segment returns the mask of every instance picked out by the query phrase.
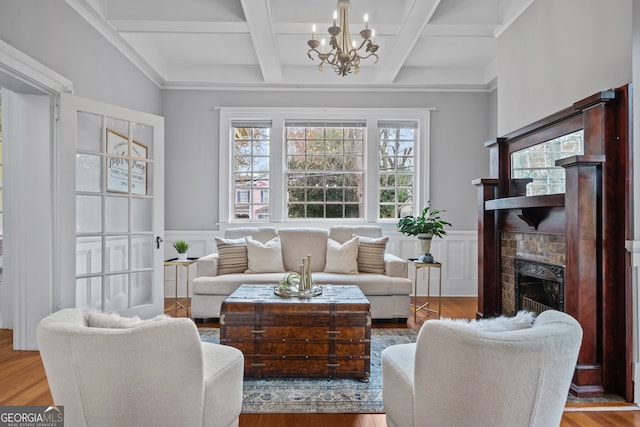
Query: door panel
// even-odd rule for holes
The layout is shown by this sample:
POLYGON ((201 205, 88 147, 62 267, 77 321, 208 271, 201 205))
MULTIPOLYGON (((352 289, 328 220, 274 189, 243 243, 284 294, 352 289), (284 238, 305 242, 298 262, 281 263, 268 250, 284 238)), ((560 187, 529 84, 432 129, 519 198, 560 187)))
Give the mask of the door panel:
POLYGON ((164 219, 163 147, 164 143, 164 118, 67 95, 63 95, 60 104, 61 111, 60 166, 74 172, 72 178, 62 177, 58 185, 61 197, 61 235, 60 302, 62 307, 91 308, 147 317, 162 313, 164 308, 163 259, 163 246, 158 249, 154 243, 157 236, 163 237, 164 219))

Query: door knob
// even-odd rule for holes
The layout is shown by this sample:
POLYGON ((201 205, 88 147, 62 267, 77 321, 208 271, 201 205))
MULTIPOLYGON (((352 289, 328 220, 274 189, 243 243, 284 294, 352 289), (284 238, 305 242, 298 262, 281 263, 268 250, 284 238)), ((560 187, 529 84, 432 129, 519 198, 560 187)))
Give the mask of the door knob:
POLYGON ((160 249, 160 245, 163 241, 163 239, 159 236, 157 236, 156 241, 157 250, 158 249, 160 249))

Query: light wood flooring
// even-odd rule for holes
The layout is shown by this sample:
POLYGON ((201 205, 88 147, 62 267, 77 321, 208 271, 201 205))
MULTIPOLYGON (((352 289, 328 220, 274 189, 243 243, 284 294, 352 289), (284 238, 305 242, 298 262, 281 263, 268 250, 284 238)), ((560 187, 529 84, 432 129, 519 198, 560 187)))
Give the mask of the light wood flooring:
MULTIPOLYGON (((13 351, 12 346, 12 330, 0 330, 0 406, 48 405, 53 403, 39 353, 35 351, 13 351)), ((384 414, 241 414, 240 419, 240 427, 323 427, 329 425, 333 427, 386 427, 384 414)), ((618 426, 640 426, 640 413, 636 406, 629 404, 601 405, 568 404, 562 419, 561 427, 618 426)), ((454 318, 474 318, 477 302, 475 298, 442 298, 442 316, 454 318)), ((412 315, 406 324, 417 331, 424 321, 437 316, 420 310, 415 323, 412 315)), ((396 323, 374 323, 374 327, 407 327, 396 323)), ((199 327, 218 327, 216 322, 197 323, 199 327)), ((177 310, 169 313, 176 316, 186 316, 185 310, 177 310)), ((174 299, 166 299, 166 308, 174 307, 174 299)), ((432 308, 437 302, 437 298, 432 298, 432 308)), ((424 302, 419 296, 418 303, 424 302)))

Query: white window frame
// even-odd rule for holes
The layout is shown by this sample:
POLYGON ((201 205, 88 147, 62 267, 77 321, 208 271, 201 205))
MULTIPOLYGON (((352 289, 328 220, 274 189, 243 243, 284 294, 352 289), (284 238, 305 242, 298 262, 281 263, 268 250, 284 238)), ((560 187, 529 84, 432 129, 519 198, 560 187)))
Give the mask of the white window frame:
MULTIPOLYGON (((378 121, 418 121, 418 133, 415 149, 415 190, 414 213, 429 200, 430 130, 430 108, 277 108, 232 108, 220 107, 219 112, 219 178, 220 182, 219 205, 219 224, 221 229, 242 224, 270 224, 303 222, 309 225, 309 219, 287 219, 286 214, 285 180, 286 164, 286 156, 284 126, 285 120, 361 120, 367 123, 364 153, 365 180, 364 197, 365 201, 363 218, 353 219, 340 219, 339 222, 360 223, 397 223, 396 219, 379 219, 379 177, 378 172, 379 156, 378 121), (233 205, 235 198, 233 183, 231 179, 233 168, 233 128, 231 122, 235 120, 272 120, 270 146, 270 221, 235 219, 233 213, 233 205)), ((336 219, 318 219, 317 223, 326 225, 336 219)))

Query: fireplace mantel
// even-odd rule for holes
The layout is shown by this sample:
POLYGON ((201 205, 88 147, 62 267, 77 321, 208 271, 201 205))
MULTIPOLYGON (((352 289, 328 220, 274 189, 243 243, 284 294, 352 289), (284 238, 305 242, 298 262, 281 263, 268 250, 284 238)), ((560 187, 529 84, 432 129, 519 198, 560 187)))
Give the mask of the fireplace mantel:
POLYGON ((582 397, 612 393, 621 395, 629 401, 633 401, 632 364, 631 273, 625 241, 633 239, 630 229, 630 171, 631 157, 629 121, 630 110, 629 91, 627 86, 602 92, 577 102, 573 106, 507 135, 484 144, 490 151, 490 177, 472 181, 478 190, 478 318, 503 314, 502 276, 505 272, 502 262, 501 233, 527 233, 561 236, 566 240, 564 292, 564 310, 579 321, 583 329, 583 342, 571 388, 572 393, 582 397), (527 196, 511 193, 519 187, 511 181, 511 153, 582 129, 584 134, 584 154, 556 161, 556 165, 565 168, 566 194, 527 196))

